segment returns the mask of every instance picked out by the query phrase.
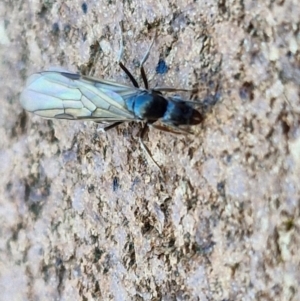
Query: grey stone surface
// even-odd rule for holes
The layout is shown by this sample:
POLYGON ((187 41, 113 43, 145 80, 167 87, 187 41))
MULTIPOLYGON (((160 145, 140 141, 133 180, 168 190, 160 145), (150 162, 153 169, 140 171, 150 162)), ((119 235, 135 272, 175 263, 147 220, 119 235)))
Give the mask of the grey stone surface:
POLYGON ((80 1, 3 1, 0 5, 0 105, 0 300, 299 300, 299 236, 299 185, 300 165, 299 94, 300 38, 299 29, 300 9, 297 1, 157 1, 88 1, 86 15, 80 1), (175 135, 150 129, 145 142, 163 171, 163 177, 140 149, 138 134, 143 125, 136 123, 125 124, 105 134, 93 122, 49 121, 24 112, 19 103, 19 95, 30 73, 57 66, 130 84, 116 63, 121 35, 117 24, 123 20, 125 49, 123 62, 138 76, 137 62, 143 57, 156 29, 157 37, 146 66, 152 86, 199 87, 198 100, 212 101, 214 96, 220 100, 207 115, 202 125, 193 127, 194 135, 175 135), (167 74, 155 75, 155 68, 160 57, 164 58, 169 68, 167 74))

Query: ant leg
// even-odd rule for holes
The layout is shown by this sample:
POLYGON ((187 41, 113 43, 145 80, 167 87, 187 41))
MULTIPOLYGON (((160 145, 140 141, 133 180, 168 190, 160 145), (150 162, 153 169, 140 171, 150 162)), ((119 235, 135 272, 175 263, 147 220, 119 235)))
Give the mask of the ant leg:
POLYGON ((113 128, 114 128, 123 123, 124 122, 116 122, 112 124, 105 127, 104 126, 104 130, 105 132, 113 128))
POLYGON ((139 86, 136 80, 129 70, 120 62, 119 63, 120 68, 121 68, 125 73, 129 78, 132 83, 134 87, 139 88, 139 86))
POLYGON ((187 92, 194 93, 198 92, 198 89, 197 88, 193 89, 181 89, 166 87, 157 87, 151 90, 154 90, 152 91, 165 92, 167 93, 172 92, 187 92))
POLYGON ((119 23, 120 37, 121 35, 120 42, 120 46, 119 53, 117 61, 119 63, 121 60, 124 52, 124 48, 123 33, 121 22, 119 23))
POLYGON ((157 163, 153 158, 148 148, 144 143, 143 139, 148 129, 148 123, 146 123, 143 128, 141 132, 140 131, 139 140, 141 147, 151 160, 154 164, 159 170, 162 174, 162 171, 158 164, 157 163))
POLYGON ((171 124, 158 125, 154 124, 148 124, 153 128, 162 131, 171 133, 176 134, 186 135, 188 134, 192 134, 194 133, 186 129, 178 127, 178 126, 171 124))
POLYGON ((140 70, 142 78, 144 83, 145 89, 147 89, 148 91, 149 87, 148 80, 143 66, 144 64, 147 60, 149 56, 150 52, 151 49, 154 43, 156 36, 156 31, 155 34, 149 47, 147 51, 140 64, 140 70))

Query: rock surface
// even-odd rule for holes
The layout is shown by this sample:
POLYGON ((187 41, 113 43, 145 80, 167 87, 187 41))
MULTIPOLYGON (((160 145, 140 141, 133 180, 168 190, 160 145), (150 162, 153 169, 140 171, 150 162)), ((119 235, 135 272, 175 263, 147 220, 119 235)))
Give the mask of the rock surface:
POLYGON ((299 229, 300 130, 299 126, 300 38, 299 29, 300 9, 297 1, 171 1, 134 0, 130 1, 21 1, 0 2, 0 75, 1 79, 0 142, 0 278, 0 300, 300 300, 299 285, 300 274, 299 229), (120 33, 118 24, 123 21, 124 53, 123 62, 138 77, 138 63, 145 53, 156 30, 157 37, 145 67, 152 87, 163 86, 199 88, 196 98, 207 103, 218 102, 208 113, 202 125, 193 127, 194 135, 175 135, 150 129, 145 141, 155 160, 162 168, 163 176, 141 150, 138 139, 141 123, 127 123, 106 133, 99 131, 100 126, 91 122, 49 121, 24 112, 19 103, 19 95, 30 73, 56 66, 130 84, 116 63, 119 51, 120 33), (154 74, 159 59, 163 59, 168 67, 166 73, 154 74))

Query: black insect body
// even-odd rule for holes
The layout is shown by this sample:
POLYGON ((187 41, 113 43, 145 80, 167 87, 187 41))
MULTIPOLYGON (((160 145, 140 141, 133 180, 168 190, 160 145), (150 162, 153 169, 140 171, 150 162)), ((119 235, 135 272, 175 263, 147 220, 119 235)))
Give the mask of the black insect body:
POLYGON ((167 125, 175 126, 176 127, 180 125, 194 125, 200 123, 202 119, 200 113, 190 106, 185 103, 184 101, 180 101, 163 97, 161 93, 153 91, 148 93, 148 91, 140 95, 133 96, 127 100, 126 104, 129 111, 131 111, 138 119, 142 120, 146 120, 149 122, 154 122, 160 120, 167 125))

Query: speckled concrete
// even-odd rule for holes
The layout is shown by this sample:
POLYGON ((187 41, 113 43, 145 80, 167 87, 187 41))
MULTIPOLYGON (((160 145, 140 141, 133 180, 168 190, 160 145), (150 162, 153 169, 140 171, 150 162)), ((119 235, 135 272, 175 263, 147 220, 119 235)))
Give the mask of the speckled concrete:
POLYGON ((300 60, 299 5, 297 0, 275 1, 145 1, 87 1, 87 12, 80 1, 20 1, 0 2, 0 105, 0 300, 261 300, 300 300, 299 204, 300 150, 299 107, 300 60), (123 21, 125 50, 123 62, 138 77, 138 62, 143 56, 156 30, 157 38, 145 67, 153 86, 199 87, 197 98, 206 102, 218 99, 218 103, 208 112, 202 125, 193 127, 194 135, 175 135, 151 129, 144 141, 162 170, 162 176, 141 149, 137 138, 142 125, 137 123, 124 124, 104 134, 93 122, 48 121, 24 112, 19 103, 19 96, 28 74, 56 66, 130 84, 116 63, 119 51, 120 33, 118 24, 123 21), (163 58, 168 66, 167 74, 154 74, 159 58, 163 58))

